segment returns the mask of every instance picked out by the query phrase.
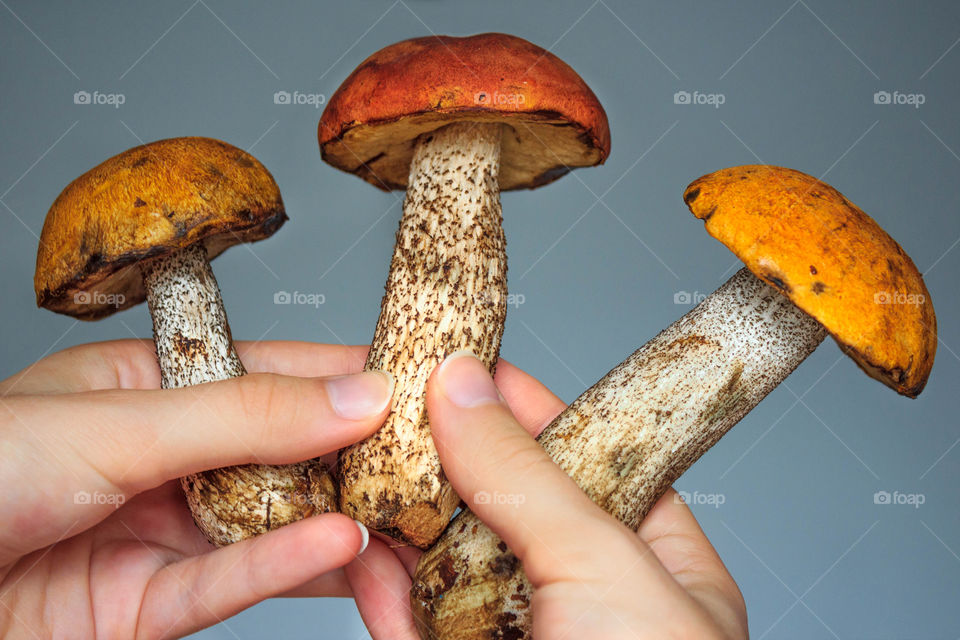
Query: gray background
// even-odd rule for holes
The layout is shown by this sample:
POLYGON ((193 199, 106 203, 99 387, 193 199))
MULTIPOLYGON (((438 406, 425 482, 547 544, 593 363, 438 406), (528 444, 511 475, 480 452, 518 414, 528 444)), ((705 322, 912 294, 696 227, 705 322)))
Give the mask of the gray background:
MULTIPOLYGON (((960 4, 953 2, 828 2, 824 0, 654 3, 624 0, 465 3, 408 0, 331 3, 204 0, 157 3, 0 1, 0 255, 2 259, 2 375, 9 375, 54 349, 85 342, 151 333, 144 306, 92 325, 34 308, 32 280, 37 239, 46 210, 67 182, 102 160, 142 141, 185 135, 213 136, 251 150, 275 174, 292 220, 272 240, 227 252, 214 264, 236 337, 363 343, 372 335, 401 201, 321 162, 316 143, 317 108, 274 104, 275 91, 330 94, 363 57, 385 45, 412 36, 505 31, 550 48, 582 74, 607 108, 613 136, 613 152, 605 167, 577 171, 553 186, 502 196, 510 259, 510 289, 525 301, 509 313, 502 354, 546 383, 568 401, 690 306, 673 304, 676 292, 709 293, 737 268, 736 260, 689 215, 679 197, 688 181, 720 167, 757 162, 787 165, 825 178, 880 222, 923 270, 939 316, 940 348, 930 383, 919 401, 906 400, 866 377, 829 341, 677 483, 680 490, 723 495, 721 506, 697 505, 693 509, 745 593, 754 638, 956 638, 960 633, 960 513, 956 394, 960 369, 957 289, 960 185, 960 129, 955 118, 960 97, 960 4), (281 290, 324 294, 321 308, 273 305, 273 294, 281 290), (73 104, 79 90, 124 94, 122 107, 73 104), (674 104, 675 91, 724 94, 721 107, 674 104), (874 104, 875 91, 924 94, 923 106, 874 104), (877 491, 924 495, 921 507, 874 504, 877 491)), ((351 602, 269 601, 197 637, 366 637, 351 602)))

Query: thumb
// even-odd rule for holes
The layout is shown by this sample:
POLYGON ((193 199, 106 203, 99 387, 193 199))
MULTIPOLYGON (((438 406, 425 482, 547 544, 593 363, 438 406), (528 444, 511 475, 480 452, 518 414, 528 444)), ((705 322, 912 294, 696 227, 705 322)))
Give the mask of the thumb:
POLYGON ((589 548, 603 548, 603 540, 634 547, 637 538, 592 502, 513 417, 483 364, 469 353, 459 352, 450 356, 434 371, 427 389, 427 405, 432 433, 446 475, 468 505, 517 555, 534 586, 571 579, 587 579, 605 569, 587 551, 584 541, 589 541, 589 548))

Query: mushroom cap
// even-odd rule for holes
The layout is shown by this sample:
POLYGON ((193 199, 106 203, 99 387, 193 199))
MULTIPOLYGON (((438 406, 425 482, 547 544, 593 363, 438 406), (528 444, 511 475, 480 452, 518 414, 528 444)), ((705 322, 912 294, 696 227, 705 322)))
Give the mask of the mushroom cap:
POLYGON ((693 181, 684 192, 684 199, 693 214, 704 221, 708 233, 728 247, 759 278, 774 287, 821 324, 867 374, 906 396, 916 397, 924 388, 933 364, 937 344, 936 319, 929 293, 917 268, 900 246, 870 217, 831 186, 801 172, 776 166, 749 165, 720 170, 693 181))
POLYGON ((357 175, 383 190, 406 189, 415 140, 419 135, 457 121, 504 123, 510 128, 503 135, 499 179, 501 190, 536 187, 553 181, 575 168, 603 163, 610 152, 610 136, 606 113, 595 95, 575 71, 555 55, 519 37, 495 32, 466 37, 430 36, 407 40, 382 48, 359 65, 331 97, 317 126, 322 158, 335 167, 357 175))
POLYGON ((205 244, 210 260, 234 244, 259 240, 272 235, 287 219, 278 187, 267 169, 249 153, 218 140, 195 137, 162 140, 133 148, 111 158, 74 180, 62 191, 49 210, 41 233, 34 282, 38 306, 86 320, 94 320, 144 301, 145 291, 137 261, 171 253, 200 241, 205 244))

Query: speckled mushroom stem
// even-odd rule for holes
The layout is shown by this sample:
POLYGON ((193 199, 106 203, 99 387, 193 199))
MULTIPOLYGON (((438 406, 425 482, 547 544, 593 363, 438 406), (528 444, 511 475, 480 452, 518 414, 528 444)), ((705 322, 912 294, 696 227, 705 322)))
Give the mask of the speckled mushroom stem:
MULTIPOLYGON (((179 388, 245 375, 246 371, 235 350, 218 286, 202 242, 141 264, 164 388, 179 388)), ((260 534, 313 514, 334 510, 336 490, 324 464, 318 459, 279 467, 255 464, 222 468, 186 476, 180 480, 196 523, 209 541, 221 546, 260 534)))
MULTIPOLYGON (((668 487, 808 356, 827 335, 821 325, 744 268, 699 305, 638 350, 578 398, 538 438, 543 447, 597 504, 633 530, 668 487)), ((471 512, 460 513, 434 547, 421 557, 410 598, 422 638, 434 639, 525 638, 531 636, 530 598, 533 591, 518 561, 504 543, 471 512)))
POLYGON ((422 135, 416 143, 403 212, 380 313, 366 367, 390 372, 396 379, 393 409, 382 428, 369 439, 340 452, 340 511, 401 541, 424 548, 439 536, 459 505, 459 498, 446 480, 430 435, 424 404, 426 382, 435 366, 454 351, 469 349, 493 371, 497 360, 506 312, 506 257, 497 179, 500 161, 501 124, 455 123, 422 135))

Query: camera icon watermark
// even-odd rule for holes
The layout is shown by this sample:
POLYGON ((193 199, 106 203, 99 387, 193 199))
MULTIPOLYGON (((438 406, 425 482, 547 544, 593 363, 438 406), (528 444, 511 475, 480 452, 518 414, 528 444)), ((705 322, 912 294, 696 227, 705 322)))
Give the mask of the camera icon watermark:
POLYGON ((526 498, 524 494, 495 492, 491 493, 486 491, 481 491, 474 494, 474 503, 482 505, 492 504, 497 505, 519 506, 526 502, 526 498))
POLYGON ((898 292, 879 291, 874 294, 874 300, 875 304, 886 305, 923 305, 926 301, 926 297, 922 294, 917 294, 898 292))
POLYGON ((707 295, 698 291, 690 292, 682 290, 674 293, 673 298, 673 303, 677 305, 687 305, 698 304, 702 302, 706 299, 707 295))
POLYGON ((278 291, 273 294, 273 301, 275 305, 298 305, 311 306, 318 308, 325 303, 325 295, 321 293, 312 293, 295 291, 291 292, 285 291, 278 291))
POLYGON ((905 493, 898 491, 890 492, 881 490, 874 493, 873 498, 874 505, 902 505, 911 506, 917 509, 926 502, 925 494, 919 493, 905 493))
POLYGON ((518 106, 525 104, 526 99, 525 94, 517 93, 486 92, 482 91, 474 94, 474 103, 481 106, 503 106, 507 105, 518 106))
POLYGON ((926 102, 926 96, 922 93, 906 93, 895 90, 891 92, 882 90, 874 93, 873 98, 874 105, 899 105, 912 106, 917 109, 926 102))
POLYGON ((73 298, 74 304, 81 305, 87 305, 110 306, 117 308, 121 307, 125 302, 126 298, 124 294, 116 293, 105 293, 97 291, 80 291, 75 293, 73 298))
POLYGON ((681 90, 674 93, 673 98, 674 105, 701 105, 712 106, 717 109, 726 102, 726 96, 722 93, 705 93, 698 91, 689 92, 681 90))
POLYGON ((702 493, 698 491, 689 492, 683 491, 678 491, 674 497, 675 503, 679 504, 711 506, 718 509, 726 502, 726 498, 725 494, 719 493, 702 493))
POLYGON ((89 92, 81 89, 73 94, 73 102, 77 105, 101 105, 112 106, 117 109, 126 102, 126 98, 125 94, 119 93, 104 93, 97 91, 89 92))
MULTIPOLYGON (((290 493, 285 492, 280 494, 282 501, 288 504, 300 506, 304 506, 314 504, 311 496, 304 491, 295 489, 290 493)), ((271 500, 276 504, 279 500, 275 497, 265 493, 261 499, 262 505, 271 500)))
POLYGON ((526 298, 524 294, 520 293, 509 293, 503 297, 499 292, 491 292, 484 290, 475 295, 475 299, 478 304, 485 305, 489 305, 498 304, 502 298, 507 306, 516 309, 526 303, 526 298))
POLYGON ((326 100, 325 95, 320 93, 307 93, 296 90, 292 92, 281 90, 273 93, 273 104, 281 105, 309 106, 318 109, 325 104, 326 100))
POLYGON ((126 499, 125 495, 121 493, 104 493, 97 491, 93 492, 79 491, 74 494, 73 499, 74 504, 81 505, 112 505, 116 509, 123 505, 126 499))

